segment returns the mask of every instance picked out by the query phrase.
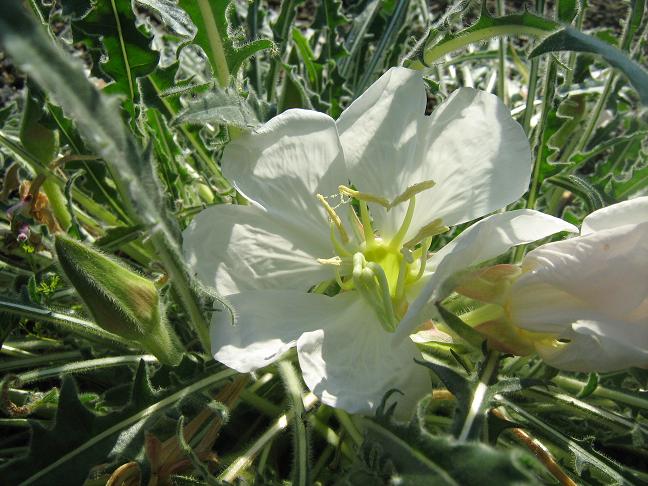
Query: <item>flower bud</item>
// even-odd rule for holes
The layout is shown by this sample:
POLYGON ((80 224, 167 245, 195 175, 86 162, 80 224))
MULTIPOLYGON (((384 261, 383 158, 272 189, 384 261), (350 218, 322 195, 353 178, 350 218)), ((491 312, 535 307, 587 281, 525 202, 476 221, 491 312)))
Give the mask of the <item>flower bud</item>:
POLYGON ((66 236, 56 235, 55 246, 59 262, 64 274, 79 294, 89 312, 99 326, 108 331, 138 343, 141 347, 155 355, 162 363, 174 365, 178 364, 182 355, 182 349, 177 337, 166 321, 157 290, 153 282, 128 269, 118 262, 82 243, 66 236))
POLYGON ((484 302, 502 304, 508 296, 508 292, 513 282, 521 275, 522 271, 518 265, 501 264, 474 271, 463 275, 456 290, 456 292, 473 299, 484 302))

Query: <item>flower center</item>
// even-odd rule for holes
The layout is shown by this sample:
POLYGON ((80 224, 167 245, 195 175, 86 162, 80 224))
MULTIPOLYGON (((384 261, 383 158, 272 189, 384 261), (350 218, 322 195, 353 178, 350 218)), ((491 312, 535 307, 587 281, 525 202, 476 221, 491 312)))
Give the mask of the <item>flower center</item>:
POLYGON ((326 210, 330 221, 330 237, 337 255, 329 259, 318 259, 320 263, 335 266, 336 280, 342 291, 357 291, 370 304, 384 329, 392 333, 407 309, 406 288, 421 278, 425 270, 428 249, 434 235, 447 231, 438 218, 419 230, 414 237, 405 240, 412 223, 416 202, 416 195, 434 185, 433 181, 425 181, 412 186, 391 201, 383 197, 357 191, 346 186, 339 186, 340 204, 335 208, 330 205, 326 197, 318 194, 317 198, 326 210), (388 211, 400 203, 408 202, 408 209, 397 233, 386 242, 374 228, 367 204, 369 202, 381 205, 388 211), (351 231, 347 231, 346 225, 335 210, 345 204, 348 210, 347 225, 351 225, 351 231))

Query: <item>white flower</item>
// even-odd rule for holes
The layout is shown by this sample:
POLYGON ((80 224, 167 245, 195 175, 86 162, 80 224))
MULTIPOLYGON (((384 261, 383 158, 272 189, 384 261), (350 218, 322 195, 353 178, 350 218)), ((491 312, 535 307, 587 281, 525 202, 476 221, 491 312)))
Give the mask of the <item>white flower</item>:
POLYGON ((548 333, 553 339, 535 340, 535 348, 545 361, 556 368, 578 371, 611 371, 632 367, 648 367, 648 196, 613 205, 590 214, 583 222, 581 236, 541 246, 527 255, 523 263, 523 273, 513 284, 510 291, 509 304, 511 322, 525 330, 537 333, 548 333))
MULTIPOLYGON (((429 116, 424 116, 426 97, 422 79, 416 71, 393 67, 348 107, 336 122, 325 114, 301 110, 288 110, 253 132, 231 142, 223 152, 222 171, 251 204, 213 206, 200 213, 184 233, 184 256, 200 280, 228 297, 237 312, 236 325, 232 326, 225 312, 215 312, 211 324, 212 350, 216 359, 241 372, 247 372, 270 364, 295 345, 305 382, 324 403, 354 412, 373 412, 387 391, 396 388, 404 393, 397 410, 402 414, 431 387, 427 371, 413 361, 421 355, 411 339, 396 340, 394 331, 413 297, 428 279, 439 259, 426 263, 430 238, 451 226, 475 219, 518 199, 527 189, 531 170, 531 154, 525 134, 496 96, 470 89, 457 90, 429 116), (344 290, 333 297, 307 291, 337 282, 344 290)), ((503 219, 509 223, 490 235, 516 245, 566 229, 563 222, 533 211, 520 211, 488 217, 493 228, 503 219)))

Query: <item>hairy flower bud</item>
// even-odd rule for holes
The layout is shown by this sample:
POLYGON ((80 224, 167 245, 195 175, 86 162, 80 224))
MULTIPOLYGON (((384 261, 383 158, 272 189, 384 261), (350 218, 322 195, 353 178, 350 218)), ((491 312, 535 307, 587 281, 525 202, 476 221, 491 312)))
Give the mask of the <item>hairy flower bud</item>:
POLYGON ((138 343, 141 347, 155 355, 163 363, 175 365, 181 360, 182 350, 177 337, 166 321, 155 285, 149 280, 141 276, 105 255, 80 242, 65 236, 57 235, 55 242, 56 253, 63 272, 82 299, 87 309, 99 326, 108 331, 138 343))

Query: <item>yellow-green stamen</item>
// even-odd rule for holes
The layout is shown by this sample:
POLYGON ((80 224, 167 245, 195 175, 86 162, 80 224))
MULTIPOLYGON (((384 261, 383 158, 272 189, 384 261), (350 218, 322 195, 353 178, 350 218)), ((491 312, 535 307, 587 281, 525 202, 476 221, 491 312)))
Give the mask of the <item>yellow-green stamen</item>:
POLYGON ((441 219, 437 219, 420 229, 413 238, 405 241, 412 225, 416 208, 416 195, 435 186, 431 180, 412 185, 390 202, 385 198, 372 194, 360 192, 343 185, 339 186, 341 204, 347 204, 348 217, 344 219, 352 228, 347 232, 345 224, 336 212, 337 206, 332 207, 324 196, 318 194, 317 199, 325 209, 330 221, 330 237, 336 257, 316 260, 323 265, 330 265, 334 271, 335 281, 342 291, 357 291, 373 310, 381 326, 388 332, 394 332, 403 312, 407 309, 406 293, 408 285, 420 279, 425 272, 428 250, 434 235, 447 231, 447 227, 442 224, 441 219), (406 201, 408 205, 401 224, 393 238, 375 231, 368 203, 377 204, 389 210, 406 201))
POLYGON ((339 190, 340 194, 347 195, 359 201, 372 202, 388 208, 390 207, 390 201, 386 198, 367 193, 361 192, 350 188, 344 185, 340 185, 339 190))
POLYGON ((443 225, 441 219, 437 218, 419 230, 415 236, 403 244, 403 246, 411 248, 424 239, 430 237, 443 233, 449 230, 449 228, 443 225))
POLYGON ((391 201, 389 208, 390 209, 399 204, 408 200, 409 200, 421 192, 422 192, 435 186, 435 182, 432 180, 427 180, 413 185, 408 187, 405 191, 391 201))
POLYGON ((393 248, 400 248, 401 244, 404 239, 411 224, 413 218, 415 207, 415 203, 416 199, 415 196, 412 196, 409 201, 408 208, 402 224, 395 236, 391 239, 390 246, 393 248))
POLYGON ((315 195, 319 201, 325 209, 330 219, 333 223, 339 232, 342 239, 345 243, 349 241, 349 238, 340 218, 335 211, 326 200, 326 198, 320 194, 315 195))

